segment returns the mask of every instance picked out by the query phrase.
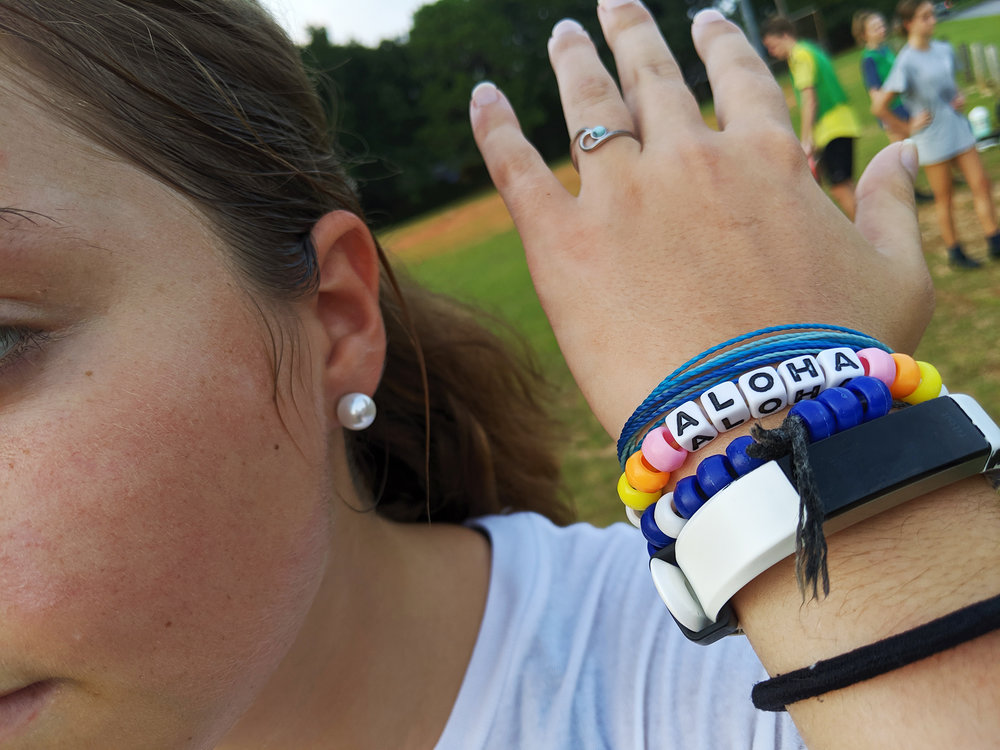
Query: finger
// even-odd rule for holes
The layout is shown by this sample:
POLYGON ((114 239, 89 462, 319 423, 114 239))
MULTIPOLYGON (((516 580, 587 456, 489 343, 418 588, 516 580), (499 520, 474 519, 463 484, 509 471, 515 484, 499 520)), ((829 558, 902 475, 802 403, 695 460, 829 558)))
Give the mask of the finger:
POLYGON ((638 0, 599 0, 598 14, 607 42, 613 51, 625 101, 633 114, 645 141, 659 133, 675 138, 678 131, 705 127, 701 114, 693 95, 686 85, 681 71, 648 10, 638 0))
POLYGON ((579 161, 584 169, 605 162, 614 155, 618 158, 629 149, 635 154, 639 152, 638 132, 635 139, 620 137, 603 143, 592 152, 581 153, 577 142, 581 128, 603 127, 608 131, 622 130, 635 132, 635 125, 612 77, 600 60, 589 36, 580 24, 570 19, 564 19, 555 25, 548 47, 550 59, 557 81, 569 134, 574 138, 570 145, 575 164, 579 161))
POLYGON ((911 142, 903 142, 889 145, 873 158, 860 178, 856 191, 856 225, 863 237, 887 260, 903 298, 895 306, 903 321, 899 323, 898 330, 911 332, 909 338, 891 342, 900 351, 911 351, 916 347, 921 333, 929 322, 934 308, 934 288, 924 259, 914 200, 914 181, 917 171, 917 150, 911 142))
POLYGON ((888 146, 873 158, 859 180, 856 192, 856 226, 864 238, 892 261, 908 267, 917 262, 923 263, 921 240, 915 207, 914 188, 914 177, 916 173, 916 149, 912 144, 903 142, 888 146))
POLYGON ((569 201, 571 197, 522 133, 514 111, 506 98, 492 83, 482 82, 473 89, 470 105, 470 116, 474 137, 492 180, 523 236, 533 216, 538 214, 540 205, 569 201))
POLYGON ((765 63, 749 43, 740 29, 728 21, 717 10, 709 9, 695 15, 692 26, 692 37, 699 56, 705 64, 712 90, 716 116, 722 129, 738 127, 759 129, 761 125, 772 126, 777 125, 792 132, 792 126, 784 95, 765 63))

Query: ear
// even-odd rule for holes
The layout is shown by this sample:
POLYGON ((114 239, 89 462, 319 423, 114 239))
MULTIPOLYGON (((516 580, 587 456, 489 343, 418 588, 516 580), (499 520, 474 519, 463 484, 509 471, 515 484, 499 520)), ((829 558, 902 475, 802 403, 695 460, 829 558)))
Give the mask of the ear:
POLYGON ((331 423, 336 423, 336 404, 347 393, 358 392, 373 395, 380 380, 385 360, 386 336, 379 304, 379 259, 374 239, 364 222, 357 215, 339 209, 324 215, 313 227, 311 238, 316 250, 319 278, 315 314, 322 328, 328 353, 324 366, 323 377, 326 411, 331 423))

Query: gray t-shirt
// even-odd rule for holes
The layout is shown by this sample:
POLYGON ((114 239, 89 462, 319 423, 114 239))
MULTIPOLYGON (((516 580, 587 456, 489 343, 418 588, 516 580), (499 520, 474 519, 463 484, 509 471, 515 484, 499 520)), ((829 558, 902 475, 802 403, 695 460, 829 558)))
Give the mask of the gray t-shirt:
POLYGON ((929 125, 911 136, 918 148, 920 165, 944 162, 973 147, 975 140, 967 119, 950 105, 958 91, 955 81, 955 60, 952 48, 948 43, 932 40, 928 49, 920 50, 905 45, 899 53, 889 74, 882 86, 883 90, 900 93, 911 117, 928 110, 933 118, 929 125))

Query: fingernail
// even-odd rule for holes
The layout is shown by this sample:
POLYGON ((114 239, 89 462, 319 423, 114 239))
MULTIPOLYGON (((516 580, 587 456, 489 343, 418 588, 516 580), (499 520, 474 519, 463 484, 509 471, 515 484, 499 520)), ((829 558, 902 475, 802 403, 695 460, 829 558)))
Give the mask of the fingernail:
POLYGON ((552 39, 569 33, 578 33, 586 36, 587 32, 581 24, 573 19, 565 18, 556 23, 552 31, 552 39))
POLYGON ((700 25, 722 20, 726 20, 721 12, 713 8, 708 8, 699 11, 695 14, 692 20, 692 25, 700 25))
POLYGON ((908 138, 903 141, 903 145, 900 151, 900 159, 901 163, 910 174, 913 179, 916 179, 919 167, 918 158, 918 150, 914 141, 908 138))
POLYGON ((629 4, 634 4, 637 0, 598 0, 598 6, 608 9, 614 9, 629 4))
POLYGON ((482 81, 476 85, 472 91, 471 96, 472 102, 479 107, 486 106, 495 102, 499 99, 499 93, 495 85, 489 81, 482 81))

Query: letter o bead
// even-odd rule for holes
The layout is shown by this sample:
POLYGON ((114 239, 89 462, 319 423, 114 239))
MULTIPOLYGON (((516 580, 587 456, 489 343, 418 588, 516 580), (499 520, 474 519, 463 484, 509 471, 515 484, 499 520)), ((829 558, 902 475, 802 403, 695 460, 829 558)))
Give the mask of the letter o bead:
POLYGON ((744 395, 749 406, 751 415, 756 419, 777 412, 787 404, 787 392, 784 382, 773 367, 763 367, 743 374, 738 379, 738 385, 744 395))

